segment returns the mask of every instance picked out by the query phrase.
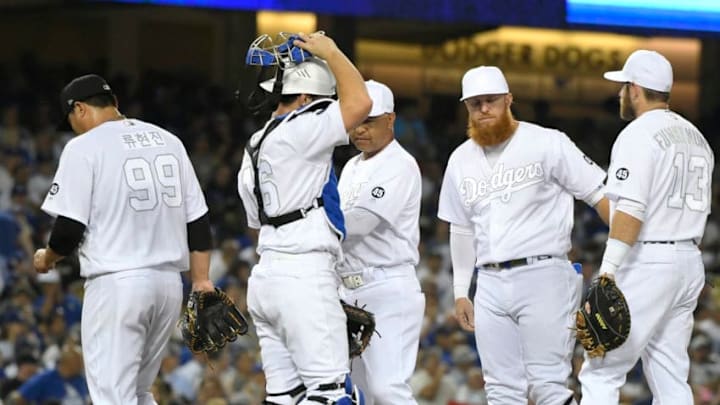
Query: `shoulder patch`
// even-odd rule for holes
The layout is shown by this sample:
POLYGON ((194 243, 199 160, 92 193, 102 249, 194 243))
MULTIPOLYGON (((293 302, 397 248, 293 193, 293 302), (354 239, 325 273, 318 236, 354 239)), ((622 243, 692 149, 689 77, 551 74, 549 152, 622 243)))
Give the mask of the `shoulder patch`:
POLYGON ((59 191, 59 184, 55 182, 53 182, 49 190, 49 194, 52 195, 56 195, 59 191))
POLYGON ((629 176, 629 170, 626 168, 619 168, 616 172, 616 174, 615 175, 618 180, 622 181, 626 180, 629 176))
POLYGON ((380 199, 378 198, 382 198, 385 194, 385 192, 384 188, 377 186, 372 189, 371 194, 374 197, 380 199))

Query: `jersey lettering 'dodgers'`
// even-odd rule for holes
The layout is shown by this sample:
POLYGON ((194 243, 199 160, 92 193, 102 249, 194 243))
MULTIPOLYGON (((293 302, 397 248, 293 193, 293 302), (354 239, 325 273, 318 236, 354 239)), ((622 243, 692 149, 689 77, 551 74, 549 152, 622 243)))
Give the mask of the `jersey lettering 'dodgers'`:
POLYGON ((474 330, 477 347, 482 363, 489 403, 496 405, 525 404, 529 397, 537 405, 575 404, 572 391, 566 386, 571 370, 570 360, 575 340, 575 311, 579 305, 582 280, 566 257, 571 245, 574 199, 580 199, 599 210, 601 216, 606 217, 607 203, 601 195, 605 172, 586 157, 564 133, 527 122, 515 120, 510 110, 512 99, 504 74, 497 67, 481 66, 468 71, 462 79, 462 99, 468 111, 468 139, 455 150, 449 158, 440 194, 438 217, 450 223, 450 240, 456 315, 461 326, 468 331, 474 330), (477 276, 474 296, 467 296, 474 271, 477 276))

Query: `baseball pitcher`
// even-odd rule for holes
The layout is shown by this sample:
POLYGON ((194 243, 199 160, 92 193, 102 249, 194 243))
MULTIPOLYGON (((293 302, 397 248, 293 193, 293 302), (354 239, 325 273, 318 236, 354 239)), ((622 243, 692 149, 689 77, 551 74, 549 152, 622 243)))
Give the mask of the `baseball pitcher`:
POLYGON ((415 271, 418 262, 419 224, 421 193, 421 175, 416 161, 394 138, 393 127, 395 115, 392 91, 384 84, 372 80, 365 83, 373 103, 369 117, 349 134, 353 144, 362 152, 346 163, 339 180, 341 207, 344 214, 347 236, 343 244, 345 261, 338 267, 343 282, 339 294, 347 302, 363 307, 374 314, 379 335, 373 338, 361 357, 352 360, 352 379, 364 390, 367 403, 391 405, 415 404, 408 381, 415 367, 425 301, 415 271))
POLYGON ((336 179, 332 169, 332 154, 335 147, 349 143, 347 132, 364 121, 372 106, 360 73, 329 37, 318 31, 264 50, 252 44, 248 57, 248 63, 279 64, 276 77, 260 84, 268 97, 276 97, 277 105, 272 117, 249 141, 238 177, 238 189, 251 227, 260 229, 257 250, 260 256, 259 264, 253 268, 248 287, 248 307, 257 329, 266 384, 266 404, 286 405, 315 403, 346 405, 358 403, 357 393, 345 387, 349 368, 346 320, 338 294, 335 267, 341 256, 340 244, 345 235, 343 216, 340 210, 336 179), (332 99, 336 92, 336 79, 338 101, 332 99))
POLYGON ((574 198, 581 199, 607 217, 608 205, 602 194, 604 171, 586 157, 564 133, 514 119, 510 107, 513 99, 503 73, 495 66, 481 66, 469 70, 462 79, 462 99, 468 111, 468 139, 455 150, 449 159, 441 189, 438 217, 450 223, 450 242, 457 318, 464 329, 474 332, 485 378, 489 404, 498 405, 526 404, 528 397, 537 405, 566 405, 575 403, 572 392, 566 385, 571 371, 571 354, 575 342, 574 313, 580 301, 582 279, 565 256, 571 247, 574 198), (473 272, 477 273, 475 297, 467 297, 473 272))
POLYGON ((81 276, 86 278, 81 328, 82 348, 89 391, 93 404, 155 404, 150 388, 158 373, 162 354, 180 314, 182 295, 180 272, 190 269, 194 291, 214 291, 208 277, 209 253, 212 243, 207 207, 195 173, 182 142, 171 133, 155 125, 123 116, 117 109, 117 99, 104 79, 96 75, 86 75, 71 81, 61 92, 61 106, 64 116, 63 126, 70 128, 78 135, 65 145, 52 185, 42 206, 43 210, 56 218, 47 248, 35 252, 34 265, 38 272, 46 272, 61 258, 68 255, 79 246, 81 276))
POLYGON ((587 358, 579 376, 582 385, 582 405, 605 405, 618 404, 620 387, 624 384, 627 373, 641 358, 646 379, 654 397, 653 403, 687 405, 693 404, 693 395, 687 382, 690 366, 687 351, 693 327, 693 313, 705 280, 703 262, 698 248, 711 207, 711 181, 714 164, 714 154, 705 138, 692 123, 669 109, 669 101, 673 80, 672 66, 665 57, 655 51, 637 50, 629 56, 622 70, 605 73, 605 79, 623 83, 619 93, 621 118, 630 122, 617 137, 613 146, 606 190, 606 195, 611 201, 612 218, 610 232, 599 273, 614 278, 627 301, 633 325, 625 344, 601 357, 587 358))

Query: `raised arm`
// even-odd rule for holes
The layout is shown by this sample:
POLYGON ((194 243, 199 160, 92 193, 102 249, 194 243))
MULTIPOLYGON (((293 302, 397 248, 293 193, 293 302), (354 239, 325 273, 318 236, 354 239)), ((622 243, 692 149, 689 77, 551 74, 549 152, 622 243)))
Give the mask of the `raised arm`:
POLYGON ((299 33, 301 40, 295 40, 294 45, 309 51, 314 55, 326 61, 337 82, 337 93, 344 124, 347 131, 353 129, 366 119, 372 106, 372 102, 367 91, 364 80, 358 70, 342 51, 338 48, 334 41, 320 32, 310 34, 299 33))

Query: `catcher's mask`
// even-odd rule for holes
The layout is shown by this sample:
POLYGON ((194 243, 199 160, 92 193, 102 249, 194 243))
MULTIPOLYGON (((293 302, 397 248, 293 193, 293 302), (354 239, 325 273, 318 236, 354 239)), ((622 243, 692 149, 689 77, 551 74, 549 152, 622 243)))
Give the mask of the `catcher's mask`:
POLYGON ((271 37, 265 33, 253 41, 248 50, 246 57, 246 64, 250 66, 261 66, 257 79, 257 85, 250 95, 248 101, 248 108, 255 115, 262 113, 270 112, 276 108, 281 95, 296 94, 307 94, 325 96, 333 96, 335 92, 335 79, 324 61, 314 57, 307 51, 294 45, 293 41, 300 38, 294 34, 279 33, 278 39, 279 44, 275 44, 271 37), (267 79, 271 70, 275 68, 273 77, 267 79))

